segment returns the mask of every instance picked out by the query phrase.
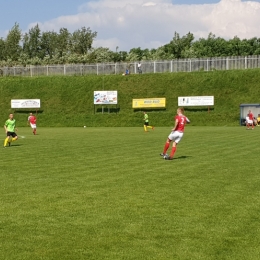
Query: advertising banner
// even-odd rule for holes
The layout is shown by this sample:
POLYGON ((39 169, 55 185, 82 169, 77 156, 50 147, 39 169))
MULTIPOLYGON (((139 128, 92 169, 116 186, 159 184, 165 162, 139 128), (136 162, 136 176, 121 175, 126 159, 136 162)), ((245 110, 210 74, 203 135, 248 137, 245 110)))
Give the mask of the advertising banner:
POLYGON ((117 91, 94 91, 94 105, 107 104, 105 105, 112 104, 117 104, 118 100, 117 93, 117 91))
POLYGON ((166 98, 150 98, 148 99, 133 99, 132 102, 132 108, 165 108, 166 106, 166 98))
POLYGON ((40 108, 40 99, 14 99, 12 100, 11 101, 11 108, 40 108))
POLYGON ((213 106, 214 104, 214 96, 191 96, 187 97, 178 97, 178 106, 213 106))

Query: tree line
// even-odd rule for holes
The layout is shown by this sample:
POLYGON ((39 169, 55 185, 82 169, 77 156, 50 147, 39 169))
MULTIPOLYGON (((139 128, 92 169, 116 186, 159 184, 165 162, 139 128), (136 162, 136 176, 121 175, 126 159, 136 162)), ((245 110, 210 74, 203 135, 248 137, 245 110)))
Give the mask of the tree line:
POLYGON ((93 48, 93 42, 97 36, 97 32, 93 32, 90 28, 83 27, 71 33, 67 28, 60 28, 59 32, 49 31, 41 31, 38 24, 33 27, 27 32, 23 34, 18 23, 15 23, 5 38, 0 38, 0 66, 31 65, 66 64, 84 64, 108 62, 119 62, 149 60, 168 60, 190 58, 217 57, 239 56, 260 55, 260 38, 242 39, 236 36, 229 40, 217 36, 210 32, 208 37, 195 40, 194 35, 190 32, 183 36, 176 32, 170 42, 156 49, 150 49, 132 48, 129 52, 123 51, 119 51, 117 46, 116 51, 112 51, 108 48, 101 47, 97 48, 93 48))

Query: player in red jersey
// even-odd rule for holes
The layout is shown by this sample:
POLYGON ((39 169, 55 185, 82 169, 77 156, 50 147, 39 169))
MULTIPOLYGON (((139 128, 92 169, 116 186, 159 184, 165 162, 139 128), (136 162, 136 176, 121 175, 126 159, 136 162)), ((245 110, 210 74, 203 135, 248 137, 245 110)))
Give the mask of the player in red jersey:
POLYGON ((31 112, 28 118, 28 122, 33 130, 33 133, 35 136, 36 132, 36 123, 37 119, 36 118, 31 112))
POLYGON ((176 151, 177 147, 177 145, 181 140, 182 139, 186 123, 190 123, 189 119, 184 115, 183 114, 183 110, 182 108, 178 108, 177 110, 177 114, 175 117, 175 125, 167 139, 166 143, 165 144, 163 153, 159 154, 166 160, 172 160, 176 151), (171 141, 173 141, 172 149, 169 157, 167 154, 167 151, 170 145, 171 141))
POLYGON ((246 125, 248 130, 251 124, 252 128, 253 130, 254 128, 254 116, 252 112, 251 111, 250 109, 248 112, 248 114, 246 118, 246 125))

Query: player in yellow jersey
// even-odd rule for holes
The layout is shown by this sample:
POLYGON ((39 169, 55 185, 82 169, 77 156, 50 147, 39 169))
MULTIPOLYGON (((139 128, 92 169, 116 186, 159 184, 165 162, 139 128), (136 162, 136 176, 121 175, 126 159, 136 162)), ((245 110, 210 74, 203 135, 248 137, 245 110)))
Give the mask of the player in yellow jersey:
POLYGON ((144 112, 144 119, 143 117, 144 123, 144 131, 147 132, 148 132, 147 128, 150 128, 154 130, 154 126, 149 126, 149 120, 148 116, 146 112, 144 112))
POLYGON ((15 129, 17 132, 16 124, 16 120, 14 118, 13 114, 10 114, 8 120, 6 120, 4 127, 7 137, 6 138, 4 141, 4 146, 5 148, 8 144, 10 147, 10 145, 12 141, 16 141, 18 138, 17 134, 15 133, 15 129))

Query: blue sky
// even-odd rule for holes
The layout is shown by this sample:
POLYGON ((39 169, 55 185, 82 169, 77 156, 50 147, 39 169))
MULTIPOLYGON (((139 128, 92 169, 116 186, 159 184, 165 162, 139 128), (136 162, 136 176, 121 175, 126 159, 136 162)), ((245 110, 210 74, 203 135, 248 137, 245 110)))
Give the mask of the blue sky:
POLYGON ((156 48, 169 42, 176 31, 182 35, 192 32, 197 38, 202 37, 206 37, 211 32, 221 37, 227 38, 231 38, 237 35, 242 38, 260 37, 260 0, 243 1, 241 0, 98 0, 94 1, 88 0, 0 0, 0 37, 5 37, 16 21, 23 32, 28 32, 37 22, 43 31, 57 31, 62 27, 68 28, 71 32, 84 26, 98 32, 94 47, 104 46, 114 50, 117 46, 122 50, 128 50, 135 47, 148 48, 156 48))

